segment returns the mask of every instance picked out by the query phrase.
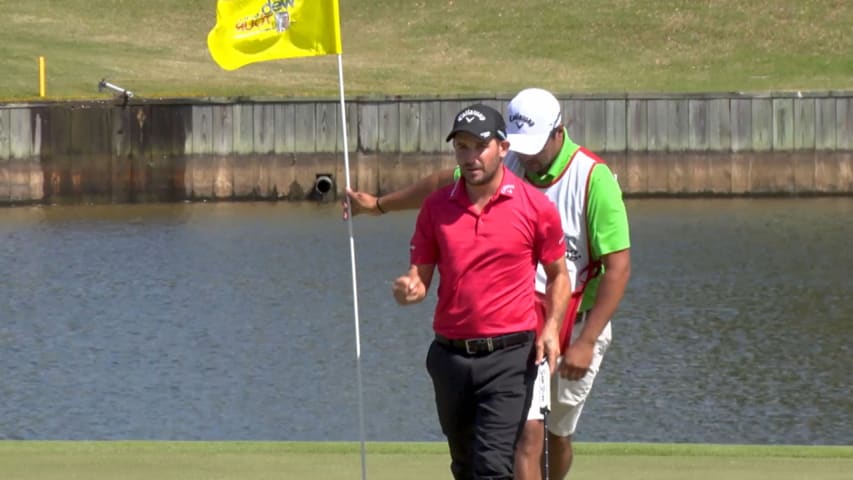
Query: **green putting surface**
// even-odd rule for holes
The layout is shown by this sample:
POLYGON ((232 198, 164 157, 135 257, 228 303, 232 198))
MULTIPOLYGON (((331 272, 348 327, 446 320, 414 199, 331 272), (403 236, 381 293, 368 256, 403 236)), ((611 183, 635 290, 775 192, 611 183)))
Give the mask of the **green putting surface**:
MULTIPOLYGON (((0 478, 5 480, 84 479, 98 480, 131 479, 357 479, 361 478, 360 445, 356 442, 201 442, 132 441, 2 441, 0 445, 0 478)), ((853 446, 789 446, 609 443, 578 443, 571 479, 750 479, 849 479, 853 470, 853 446)), ((451 478, 448 468, 449 459, 445 444, 436 442, 371 442, 366 445, 367 477, 371 479, 422 479, 451 478)))

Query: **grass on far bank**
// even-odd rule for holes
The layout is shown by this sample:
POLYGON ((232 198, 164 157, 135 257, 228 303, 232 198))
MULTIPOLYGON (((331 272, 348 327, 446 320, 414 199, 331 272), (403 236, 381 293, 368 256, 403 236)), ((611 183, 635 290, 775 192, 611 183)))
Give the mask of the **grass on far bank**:
MULTIPOLYGON (((542 86, 558 93, 701 92, 789 90, 853 90, 853 2, 842 0, 640 0, 436 0, 340 0, 346 96, 409 96, 510 95, 527 86, 542 86)), ((337 97, 337 61, 335 56, 267 62, 228 72, 218 69, 207 52, 206 35, 215 22, 215 0, 63 0, 0 0, 0 57, 2 64, 0 101, 31 100, 38 98, 38 55, 47 58, 47 99, 110 98, 96 90, 101 77, 147 98, 210 96, 337 97)))
MULTIPOLYGON (((361 479, 360 444, 347 442, 165 442, 131 441, 110 442, 0 441, 0 478, 7 480, 43 480, 81 478, 89 480, 144 479, 170 480, 255 479, 361 479)), ((853 470, 853 447, 664 444, 594 443, 577 443, 572 480, 647 479, 685 479, 708 480, 722 478, 729 480, 846 479, 853 470)), ((366 445, 367 478, 379 480, 399 479, 428 480, 450 477, 448 466, 449 459, 445 444, 436 442, 401 443, 371 442, 366 445)))

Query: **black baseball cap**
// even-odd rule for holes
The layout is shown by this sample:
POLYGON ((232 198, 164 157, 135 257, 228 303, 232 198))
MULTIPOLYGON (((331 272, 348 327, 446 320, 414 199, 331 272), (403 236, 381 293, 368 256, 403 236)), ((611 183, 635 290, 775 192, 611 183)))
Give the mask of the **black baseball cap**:
POLYGON ((493 108, 483 104, 475 104, 465 108, 459 112, 455 118, 453 126, 451 131, 446 138, 446 141, 450 141, 458 132, 466 132, 485 140, 496 138, 500 140, 506 140, 506 128, 504 120, 501 114, 493 108))

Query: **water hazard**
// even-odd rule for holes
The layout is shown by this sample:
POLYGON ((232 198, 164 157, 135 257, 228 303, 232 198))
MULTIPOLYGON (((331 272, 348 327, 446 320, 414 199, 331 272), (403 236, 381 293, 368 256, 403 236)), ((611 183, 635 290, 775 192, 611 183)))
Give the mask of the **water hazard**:
MULTIPOLYGON (((0 439, 350 440, 359 439, 353 299, 347 227, 336 205, 225 203, 11 208, 0 212, 0 439)), ((853 248, 853 199, 724 199, 716 200, 629 200, 633 246, 633 275, 628 294, 614 321, 614 341, 579 428, 579 440, 746 443, 849 444, 853 437, 853 407, 850 370, 853 365, 853 248)), ((365 419, 368 440, 441 440, 424 363, 434 298, 415 307, 397 307, 390 294, 390 281, 405 269, 414 213, 355 219, 355 236, 365 419)))

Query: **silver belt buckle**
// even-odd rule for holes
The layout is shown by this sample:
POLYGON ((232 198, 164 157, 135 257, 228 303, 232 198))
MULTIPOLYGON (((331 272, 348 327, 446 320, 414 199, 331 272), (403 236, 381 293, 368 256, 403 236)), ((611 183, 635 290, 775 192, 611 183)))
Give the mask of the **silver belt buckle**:
POLYGON ((465 340, 465 348, 467 354, 472 355, 479 353, 479 350, 473 347, 482 343, 485 343, 487 352, 490 353, 494 351, 494 346, 492 338, 488 337, 489 338, 483 338, 469 339, 465 340))

